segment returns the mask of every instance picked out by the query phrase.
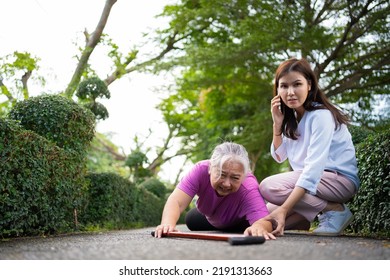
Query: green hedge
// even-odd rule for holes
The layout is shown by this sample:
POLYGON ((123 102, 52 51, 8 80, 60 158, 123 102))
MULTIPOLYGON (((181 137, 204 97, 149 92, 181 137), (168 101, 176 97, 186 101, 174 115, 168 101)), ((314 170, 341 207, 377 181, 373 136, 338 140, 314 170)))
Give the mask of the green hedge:
POLYGON ((62 96, 58 95, 43 95, 36 97, 32 97, 26 100, 17 103, 10 112, 8 118, 19 121, 22 126, 27 130, 31 130, 57 145, 58 147, 79 152, 84 154, 89 146, 94 136, 95 118, 91 111, 82 107, 73 101, 62 96))
POLYGON ((349 205, 355 216, 355 218, 351 226, 354 232, 366 235, 374 235, 390 237, 390 130, 377 134, 370 134, 367 139, 356 146, 356 150, 361 186, 357 194, 349 205))
POLYGON ((9 236, 32 235, 61 231, 67 231, 73 229, 74 211, 80 205, 85 184, 83 172, 83 163, 79 154, 69 151, 65 151, 46 139, 31 131, 26 130, 14 121, 0 119, 0 236, 5 237, 9 236))
POLYGON ((156 196, 160 198, 165 200, 167 195, 168 191, 165 185, 159 180, 155 178, 149 178, 143 182, 138 186, 142 188, 143 188, 152 193, 156 196))
POLYGON ((87 147, 94 136, 94 128, 95 120, 93 114, 80 106, 73 101, 59 95, 42 95, 19 102, 12 108, 7 119, 0 119, 0 236, 9 236, 33 235, 73 230, 76 224, 77 211, 81 206, 86 186, 85 176, 86 170, 85 156, 87 147))
MULTIPOLYGON (((150 179, 137 186, 117 174, 109 173, 91 173, 86 176, 85 157, 86 149, 94 135, 94 115, 72 101, 60 96, 45 95, 39 97, 35 97, 19 103, 12 109, 9 119, 0 119, 0 236, 4 237, 53 233, 71 231, 75 228, 76 218, 81 226, 98 226, 114 229, 159 225, 168 192, 164 185, 156 179, 150 179)), ((351 128, 357 155, 361 185, 359 192, 349 204, 356 217, 351 226, 352 230, 360 234, 384 236, 389 237, 390 229, 390 208, 389 204, 390 190, 390 152, 390 131, 378 134, 359 128, 351 128)))
POLYGON ((375 132, 367 128, 359 126, 350 125, 348 128, 350 132, 352 137, 353 143, 355 146, 355 147, 359 144, 365 141, 369 136, 374 134, 375 132))
POLYGON ((142 187, 137 187, 128 180, 114 173, 90 173, 87 177, 89 182, 88 194, 86 198, 86 206, 84 210, 80 215, 80 222, 88 227, 92 226, 97 226, 112 229, 116 229, 156 225, 160 222, 164 201, 142 187))
MULTIPOLYGON (((169 195, 171 194, 172 190, 168 190, 164 184, 162 182, 155 178, 150 178, 140 184, 139 187, 143 188, 152 193, 161 199, 164 205, 169 195)), ((178 221, 177 220, 177 224, 184 224, 185 222, 185 216, 187 212, 191 209, 191 203, 181 214, 178 221)), ((157 223, 153 224, 156 225, 160 224, 162 212, 162 209, 160 213, 156 213, 152 214, 158 216, 157 223)))

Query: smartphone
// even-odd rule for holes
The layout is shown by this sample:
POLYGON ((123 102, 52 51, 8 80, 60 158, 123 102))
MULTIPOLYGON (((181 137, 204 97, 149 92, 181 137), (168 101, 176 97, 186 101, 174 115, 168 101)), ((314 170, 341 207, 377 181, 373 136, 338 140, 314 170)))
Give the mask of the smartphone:
POLYGON ((282 100, 280 96, 280 101, 281 105, 280 106, 280 110, 284 116, 285 110, 285 105, 282 100))

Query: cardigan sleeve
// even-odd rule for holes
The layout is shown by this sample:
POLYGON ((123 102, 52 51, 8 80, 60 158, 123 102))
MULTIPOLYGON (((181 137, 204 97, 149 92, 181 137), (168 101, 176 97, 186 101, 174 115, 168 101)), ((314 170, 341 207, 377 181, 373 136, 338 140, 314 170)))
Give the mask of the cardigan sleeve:
POLYGON ((283 136, 283 140, 281 145, 275 150, 274 145, 272 142, 270 149, 271 153, 271 155, 274 159, 276 161, 279 163, 280 163, 284 162, 287 158, 287 156, 286 145, 284 141, 284 137, 283 136))
POLYGON ((303 168, 302 173, 297 181, 296 185, 302 187, 312 194, 316 194, 317 186, 319 183, 325 168, 329 155, 330 148, 335 130, 335 123, 332 114, 327 110, 317 110, 315 114, 312 114, 312 118, 308 121, 305 127, 305 132, 309 137, 309 145, 307 148, 307 153, 303 163, 303 168))

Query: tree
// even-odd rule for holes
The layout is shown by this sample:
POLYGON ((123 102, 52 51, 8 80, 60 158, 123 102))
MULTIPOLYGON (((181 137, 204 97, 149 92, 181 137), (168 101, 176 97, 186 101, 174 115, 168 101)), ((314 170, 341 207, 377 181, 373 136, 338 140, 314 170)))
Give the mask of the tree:
MULTIPOLYGON (((155 53, 145 59, 139 58, 140 48, 135 47, 126 54, 120 53, 117 45, 104 34, 104 29, 116 0, 106 0, 100 20, 92 34, 85 31, 85 45, 81 50, 78 63, 70 83, 64 91, 66 96, 72 99, 80 83, 94 76, 94 72, 88 61, 95 48, 105 43, 110 49, 108 56, 112 58, 113 68, 104 80, 106 86, 134 71, 151 71, 156 72, 177 69, 181 72, 177 82, 177 93, 164 100, 160 107, 163 113, 169 129, 169 134, 148 167, 155 174, 159 166, 174 156, 184 154, 194 160, 208 157, 213 146, 222 139, 238 141, 246 146, 250 153, 253 165, 261 174, 270 173, 274 167, 269 164, 268 146, 271 138, 269 128, 270 123, 269 104, 273 73, 280 61, 292 56, 305 57, 312 62, 328 96, 340 103, 354 104, 353 109, 359 108, 359 113, 372 111, 372 99, 389 94, 389 37, 388 33, 389 9, 388 1, 370 0, 330 1, 299 0, 295 1, 277 0, 244 0, 230 1, 182 0, 179 4, 166 6, 162 15, 171 18, 169 28, 157 30, 157 38, 160 43, 155 53), (166 152, 175 138, 181 138, 182 146, 173 156, 167 156, 166 152)), ((355 114, 353 120, 371 126, 377 116, 355 114)), ((25 80, 20 79, 21 88, 27 89, 27 82, 37 68, 24 70, 25 80)), ((0 79, 3 96, 16 96, 8 91, 4 79, 0 79)), ((389 107, 387 97, 385 107, 389 107)))
POLYGON ((93 140, 89 149, 88 154, 87 168, 89 172, 98 173, 115 173, 125 178, 129 177, 129 172, 124 163, 126 159, 126 155, 123 151, 119 151, 118 147, 113 144, 108 138, 108 136, 100 133, 96 132, 93 140))
MULTIPOLYGON (((29 96, 28 80, 32 77, 33 72, 39 70, 39 58, 33 56, 29 53, 23 53, 15 51, 13 54, 7 55, 4 58, 0 59, 0 96, 3 95, 6 99, 0 103, 0 116, 6 114, 12 107, 19 98, 27 99, 29 96), (9 85, 5 85, 4 81, 10 81, 9 85), (20 76, 20 79, 15 78, 20 76)), ((45 79, 41 76, 37 76, 32 78, 42 85, 45 83, 45 79)))
POLYGON ((105 83, 97 77, 93 77, 85 80, 80 83, 77 90, 76 95, 78 98, 80 103, 92 111, 97 119, 105 119, 109 117, 109 114, 106 108, 100 103, 95 100, 98 98, 110 98, 111 95, 105 83))
MULTIPOLYGON (((166 7, 163 14, 172 18, 169 29, 159 31, 166 36, 170 34, 178 34, 187 38, 180 42, 181 53, 170 60, 162 62, 159 67, 181 66, 182 74, 177 80, 178 92, 162 102, 161 109, 168 124, 180 131, 176 134, 182 137, 183 147, 192 147, 192 158, 197 159, 206 158, 215 144, 222 139, 234 140, 246 145, 259 176, 271 174, 273 167, 269 163, 269 145, 271 141, 269 102, 271 98, 273 73, 281 61, 291 57, 304 57, 311 62, 326 94, 340 104, 352 104, 343 108, 364 109, 372 111, 372 101, 376 95, 389 95, 389 69, 390 57, 388 25, 390 8, 388 1, 314 1, 306 0, 290 1, 278 0, 260 1, 252 0, 230 1, 183 0, 179 4, 166 7)), ((355 122, 369 124, 367 120, 359 119, 357 115, 353 115, 355 122)), ((371 114, 370 119, 379 118, 371 114)))
MULTIPOLYGON (((152 65, 161 59, 175 48, 174 45, 183 38, 173 34, 164 38, 164 43, 155 47, 156 52, 145 58, 139 58, 138 55, 141 48, 136 46, 126 54, 121 53, 118 46, 103 32, 108 21, 111 12, 117 0, 106 0, 98 23, 94 31, 90 33, 86 30, 84 31, 85 41, 85 45, 80 48, 80 54, 77 56, 78 60, 74 73, 69 83, 62 93, 69 98, 77 98, 79 102, 89 108, 94 112, 97 119, 103 119, 108 117, 108 113, 105 107, 96 101, 97 98, 110 98, 110 92, 103 87, 107 87, 117 80, 135 71, 144 71, 152 69, 152 65), (105 79, 97 78, 93 67, 89 64, 89 60, 96 48, 107 46, 109 50, 107 56, 112 59, 112 72, 107 74, 105 79), (90 89, 96 89, 94 92, 90 89)), ((16 52, 12 55, 4 57, 4 62, 0 66, 0 97, 5 95, 6 101, 0 104, 0 109, 1 115, 6 115, 8 109, 10 109, 16 101, 29 98, 28 83, 29 79, 37 73, 39 59, 34 57, 28 53, 20 53, 16 52), (17 86, 7 86, 7 81, 17 86)), ((173 135, 168 135, 168 139, 164 140, 162 147, 158 149, 158 153, 155 158, 151 160, 151 165, 148 167, 154 175, 158 172, 159 168, 163 163, 176 155, 165 157, 164 154, 169 147, 168 143, 170 142, 173 135)), ((94 145, 98 153, 100 146, 94 145)), ((114 151, 108 148, 107 152, 114 151)), ((113 152, 115 158, 118 155, 113 152)), ((36 75, 43 82, 45 81, 36 75)))

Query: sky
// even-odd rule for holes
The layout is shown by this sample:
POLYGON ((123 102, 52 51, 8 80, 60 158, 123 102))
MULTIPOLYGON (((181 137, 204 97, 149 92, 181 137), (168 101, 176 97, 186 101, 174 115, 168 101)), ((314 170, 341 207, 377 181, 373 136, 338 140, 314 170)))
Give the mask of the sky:
MULTIPOLYGON (((77 63, 74 57, 78 52, 75 42, 82 42, 84 29, 91 33, 95 29, 104 6, 106 0, 68 0, 64 1, 42 0, 0 0, 0 58, 15 51, 28 52, 41 59, 40 64, 40 73, 46 78, 47 82, 43 89, 40 85, 30 84, 31 95, 39 95, 42 91, 49 92, 57 92, 65 89, 71 78, 77 63)), ((151 128, 154 136, 146 142, 151 146, 161 144, 162 139, 168 133, 161 114, 155 107, 164 95, 155 91, 173 80, 170 76, 154 76, 150 74, 132 73, 110 85, 111 98, 107 100, 101 100, 108 110, 110 117, 106 120, 99 122, 96 128, 98 132, 109 134, 113 142, 124 150, 127 155, 134 146, 132 140, 137 134, 142 140, 148 133, 151 128)), ((119 47, 121 52, 126 53, 134 45, 139 45, 143 39, 142 34, 168 22, 154 17, 163 11, 165 5, 177 2, 174 0, 149 0, 145 1, 125 0, 118 0, 113 7, 104 31, 119 47)), ((96 52, 89 58, 97 72, 103 78, 110 73, 106 57, 96 52)), ((182 164, 182 159, 177 159, 170 164, 165 165, 160 175, 164 179, 173 181, 179 168, 182 164)))

